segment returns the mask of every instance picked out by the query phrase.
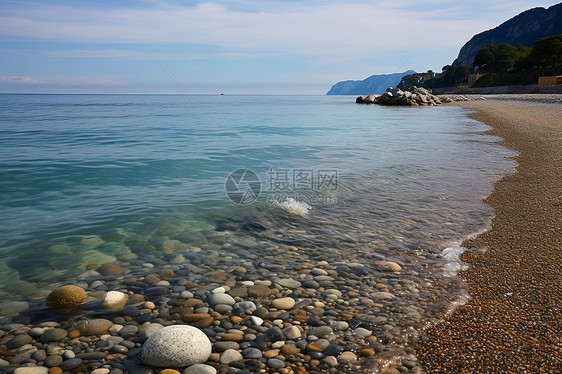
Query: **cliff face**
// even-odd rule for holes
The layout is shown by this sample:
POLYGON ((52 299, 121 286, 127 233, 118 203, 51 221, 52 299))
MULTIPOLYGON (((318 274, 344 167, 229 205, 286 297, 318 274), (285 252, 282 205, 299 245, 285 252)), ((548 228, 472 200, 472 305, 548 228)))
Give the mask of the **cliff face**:
POLYGON ((490 44, 498 45, 504 42, 513 45, 520 44, 531 47, 534 41, 547 36, 553 35, 562 34, 562 2, 547 9, 543 8, 534 8, 526 11, 514 17, 495 28, 476 35, 462 47, 457 58, 453 63, 453 66, 464 65, 470 65, 474 60, 476 53, 482 48, 490 44))
POLYGON ((380 94, 384 93, 387 87, 395 87, 400 81, 403 76, 416 73, 416 72, 412 70, 405 71, 407 72, 382 75, 374 75, 361 81, 353 80, 344 81, 336 83, 328 92, 327 95, 359 95, 380 94))

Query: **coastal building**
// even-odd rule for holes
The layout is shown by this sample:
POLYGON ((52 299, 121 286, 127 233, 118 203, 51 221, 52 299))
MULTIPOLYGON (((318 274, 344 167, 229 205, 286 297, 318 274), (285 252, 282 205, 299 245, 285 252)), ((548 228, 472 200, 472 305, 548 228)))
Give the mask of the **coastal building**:
POLYGON ((562 75, 558 75, 560 76, 540 76, 538 79, 538 86, 541 87, 555 85, 562 84, 562 75))

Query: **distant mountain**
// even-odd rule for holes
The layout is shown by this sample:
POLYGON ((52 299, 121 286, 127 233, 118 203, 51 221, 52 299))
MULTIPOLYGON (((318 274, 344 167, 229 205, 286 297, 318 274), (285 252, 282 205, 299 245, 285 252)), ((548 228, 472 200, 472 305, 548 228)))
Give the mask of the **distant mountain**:
POLYGON ((334 85, 327 93, 327 95, 360 95, 379 94, 383 94, 387 87, 395 87, 400 81, 403 76, 417 73, 413 70, 409 70, 403 73, 399 73, 380 75, 373 75, 361 81, 351 80, 339 82, 334 85))
POLYGON ((507 43, 513 45, 521 44, 525 46, 531 47, 535 41, 541 38, 562 33, 562 3, 552 6, 546 9, 541 7, 530 9, 512 18, 493 29, 480 33, 476 35, 462 47, 457 58, 453 63, 453 66, 465 65, 469 65, 473 63, 476 53, 482 48, 490 44, 498 45, 502 43, 507 43))

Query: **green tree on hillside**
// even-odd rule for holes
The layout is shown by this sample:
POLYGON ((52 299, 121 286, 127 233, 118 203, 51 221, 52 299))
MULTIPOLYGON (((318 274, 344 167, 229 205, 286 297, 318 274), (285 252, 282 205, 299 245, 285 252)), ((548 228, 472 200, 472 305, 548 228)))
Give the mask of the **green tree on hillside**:
POLYGON ((479 50, 475 57, 473 65, 475 66, 479 66, 481 72, 495 73, 508 71, 514 67, 518 61, 526 57, 530 53, 531 49, 521 45, 517 46, 513 46, 506 43, 502 43, 497 46, 493 45, 489 45, 479 50))
POLYGON ((547 68, 552 68, 552 74, 557 74, 562 63, 562 34, 560 34, 537 40, 533 45, 532 51, 529 58, 534 65, 542 68, 543 75, 547 73, 547 68))

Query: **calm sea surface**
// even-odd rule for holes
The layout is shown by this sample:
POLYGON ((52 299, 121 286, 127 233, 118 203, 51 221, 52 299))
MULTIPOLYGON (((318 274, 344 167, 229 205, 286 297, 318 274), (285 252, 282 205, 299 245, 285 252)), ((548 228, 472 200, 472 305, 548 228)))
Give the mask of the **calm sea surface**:
MULTIPOLYGON (((400 263, 408 271, 418 291, 430 293, 436 282, 449 276, 461 266, 445 248, 457 246, 464 237, 487 228, 494 212, 480 201, 491 192, 492 184, 514 166, 513 153, 498 144, 499 139, 484 133, 489 128, 466 117, 467 110, 455 107, 425 107, 403 108, 356 105, 353 97, 323 96, 229 96, 137 95, 0 95, 0 302, 39 302, 57 285, 77 282, 102 263, 113 262, 133 270, 180 254, 193 265, 213 267, 212 257, 228 255, 245 265, 279 264, 289 268, 303 261, 352 262, 369 268, 382 259, 400 263)), ((459 291, 443 285, 439 296, 446 299, 459 291)), ((0 307, 0 319, 9 317, 12 309, 0 307)))

